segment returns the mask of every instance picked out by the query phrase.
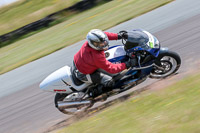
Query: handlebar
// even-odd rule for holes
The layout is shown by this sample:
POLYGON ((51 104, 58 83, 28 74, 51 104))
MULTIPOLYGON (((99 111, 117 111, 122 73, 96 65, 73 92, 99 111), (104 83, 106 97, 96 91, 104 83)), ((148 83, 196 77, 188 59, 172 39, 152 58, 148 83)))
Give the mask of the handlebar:
MULTIPOLYGON (((127 31, 123 30, 119 32, 119 33, 122 37, 124 33, 127 33, 127 31)), ((125 45, 125 42, 123 41, 128 41, 124 38, 122 38, 122 44, 125 45)))

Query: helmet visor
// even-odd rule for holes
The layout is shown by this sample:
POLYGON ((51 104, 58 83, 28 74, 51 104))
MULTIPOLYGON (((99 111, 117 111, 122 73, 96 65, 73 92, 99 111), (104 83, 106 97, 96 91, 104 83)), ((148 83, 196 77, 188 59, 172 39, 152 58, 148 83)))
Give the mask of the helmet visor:
POLYGON ((93 42, 93 45, 96 47, 100 50, 107 50, 109 46, 108 43, 108 41, 104 40, 106 41, 98 42, 93 42))

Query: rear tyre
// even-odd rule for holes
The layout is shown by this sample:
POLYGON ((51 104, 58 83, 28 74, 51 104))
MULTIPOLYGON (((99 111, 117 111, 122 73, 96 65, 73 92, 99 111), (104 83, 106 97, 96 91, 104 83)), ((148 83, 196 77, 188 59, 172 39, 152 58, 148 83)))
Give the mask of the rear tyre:
POLYGON ((68 94, 56 93, 54 100, 55 105, 57 109, 61 112, 65 114, 74 114, 63 109, 58 108, 58 103, 59 101, 63 101, 68 94))
POLYGON ((57 109, 61 112, 65 114, 72 115, 73 115, 78 112, 81 112, 86 110, 91 106, 86 106, 82 107, 84 106, 79 107, 75 107, 63 109, 59 108, 58 105, 59 102, 70 102, 68 103, 73 102, 80 100, 80 98, 85 94, 81 92, 77 92, 75 93, 70 94, 60 93, 56 93, 54 100, 55 105, 57 109))

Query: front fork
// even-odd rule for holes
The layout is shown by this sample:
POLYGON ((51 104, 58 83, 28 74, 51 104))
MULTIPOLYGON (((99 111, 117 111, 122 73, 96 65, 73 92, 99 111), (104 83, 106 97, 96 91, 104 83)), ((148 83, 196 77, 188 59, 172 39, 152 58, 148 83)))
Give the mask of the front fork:
POLYGON ((164 53, 168 52, 168 48, 167 47, 163 47, 161 48, 160 49, 159 54, 157 58, 156 57, 154 64, 155 62, 155 67, 163 71, 164 71, 164 68, 160 66, 162 65, 160 61, 159 56, 163 54, 164 53))

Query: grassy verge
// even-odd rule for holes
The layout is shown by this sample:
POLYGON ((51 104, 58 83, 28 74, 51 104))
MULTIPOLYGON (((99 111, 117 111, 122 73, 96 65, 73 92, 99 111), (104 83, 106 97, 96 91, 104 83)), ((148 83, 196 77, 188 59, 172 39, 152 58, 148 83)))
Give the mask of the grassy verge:
POLYGON ((38 20, 50 14, 68 7, 81 0, 27 0, 20 0, 16 2, 7 6, 0 8, 0 35, 4 34, 19 28, 25 25, 38 20))
POLYGON ((84 133, 131 133, 169 133, 191 133, 200 132, 200 118, 199 120, 200 112, 200 101, 199 97, 200 93, 200 75, 195 75, 185 79, 167 88, 156 91, 147 91, 140 94, 136 97, 134 97, 125 102, 113 106, 106 109, 102 112, 96 115, 73 124, 63 129, 58 131, 57 133, 75 133, 79 132, 84 133))
MULTIPOLYGON (((22 4, 14 4, 14 7, 12 4, 11 10, 12 14, 10 15, 5 11, 5 16, 8 15, 8 16, 4 21, 6 20, 6 22, 11 21, 8 23, 6 23, 7 27, 7 29, 6 26, 2 24, 2 27, 0 26, 0 34, 5 32, 5 33, 11 30, 18 28, 19 26, 23 26, 29 22, 35 21, 42 17, 42 16, 47 15, 52 16, 47 18, 51 19, 53 20, 47 24, 49 25, 43 25, 43 28, 41 25, 37 27, 39 29, 35 29, 32 31, 29 30, 28 32, 22 35, 22 34, 18 36, 15 30, 14 34, 8 33, 11 34, 11 38, 10 38, 5 41, 0 41, 0 48, 4 47, 11 44, 23 39, 31 36, 40 32, 56 25, 65 21, 69 19, 80 12, 81 11, 75 10, 67 10, 67 8, 77 1, 81 1, 79 0, 72 0, 68 1, 64 0, 48 1, 43 1, 39 0, 38 2, 34 1, 30 3, 30 1, 23 2, 22 4), (40 11, 35 11, 36 9, 40 10, 44 10, 45 9, 50 6, 52 7, 47 9, 50 11, 45 11, 41 13, 37 14, 37 17, 32 16, 34 18, 30 19, 29 17, 31 17, 29 15, 34 14, 34 12, 38 12, 40 11), (24 16, 22 17, 18 17, 18 13, 17 12, 15 16, 14 10, 15 12, 16 8, 20 11, 20 15, 24 16), (32 11, 31 8, 25 8, 24 7, 27 7, 27 3, 29 3, 30 7, 34 7, 35 10, 32 11), (56 11, 59 9, 63 9, 65 6, 65 9, 63 10, 59 10, 58 12, 51 14, 51 13, 56 11), (26 9, 27 12, 24 13, 22 9, 21 10, 22 6, 24 9, 26 9), (22 21, 20 22, 21 23, 15 24, 16 21, 20 21, 18 20, 22 21), (43 5, 41 6, 37 6, 41 4, 43 5), (43 9, 38 9, 39 7, 43 9), (37 5, 36 6, 36 7, 33 6, 37 5), (2 29, 3 28, 5 28, 6 29, 2 29), (61 5, 63 6, 58 6, 61 5), (26 13, 29 12, 31 13, 26 13), (17 19, 16 17, 17 15, 17 19)), ((102 1, 97 1, 94 6, 98 6, 104 4, 110 0, 100 0, 102 1)), ((0 10, 0 23, 3 21, 1 21, 2 13, 0 8, 0 10)), ((4 9, 9 10, 8 6, 4 9)), ((48 17, 43 18, 44 19, 48 17)), ((20 27, 21 28, 23 28, 24 27, 20 27)))
POLYGON ((6 46, 0 49, 0 74, 4 73, 34 60, 58 50, 83 39, 84 39, 88 31, 93 28, 98 28, 104 30, 109 28, 122 22, 130 19, 137 16, 154 9, 167 3, 173 1, 171 0, 128 0, 124 1, 120 0, 115 0, 94 8, 78 14, 72 17, 68 20, 62 23, 52 27, 46 30, 14 43, 8 46, 6 46))

